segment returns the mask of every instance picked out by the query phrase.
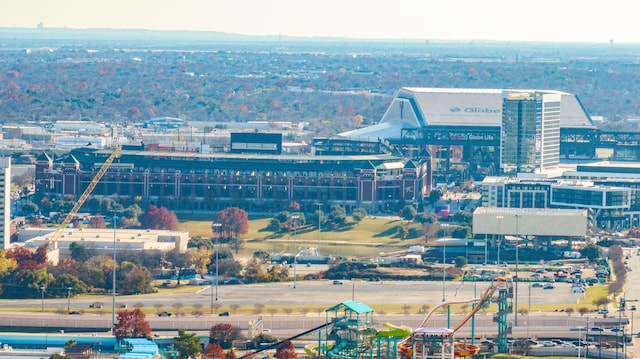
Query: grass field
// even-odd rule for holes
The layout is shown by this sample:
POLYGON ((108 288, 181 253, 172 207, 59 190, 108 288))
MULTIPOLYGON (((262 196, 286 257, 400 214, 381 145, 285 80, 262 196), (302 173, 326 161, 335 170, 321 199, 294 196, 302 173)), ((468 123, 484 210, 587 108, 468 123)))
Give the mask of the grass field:
MULTIPOLYGON (((409 238, 402 240, 397 233, 397 228, 403 221, 399 219, 382 217, 367 217, 359 223, 350 222, 346 230, 328 231, 324 230, 319 234, 315 226, 302 227, 296 231, 275 234, 266 230, 271 218, 263 218, 249 219, 249 231, 241 237, 244 241, 244 247, 239 255, 247 255, 257 251, 277 252, 284 251, 292 251, 295 241, 298 247, 317 247, 319 241, 321 253, 342 256, 374 255, 381 252, 397 250, 413 245, 424 243, 424 238, 419 236, 420 225, 416 223, 409 223, 409 238)), ((211 228, 213 221, 203 216, 189 216, 181 220, 179 230, 189 232, 190 236, 213 237, 211 228)))

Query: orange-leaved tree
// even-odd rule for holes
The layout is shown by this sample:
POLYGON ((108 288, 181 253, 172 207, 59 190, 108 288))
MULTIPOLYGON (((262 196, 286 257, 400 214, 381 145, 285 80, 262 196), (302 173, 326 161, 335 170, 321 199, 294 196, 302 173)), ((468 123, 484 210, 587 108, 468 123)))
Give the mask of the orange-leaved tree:
POLYGON ((235 207, 229 207, 218 212, 215 217, 214 224, 212 228, 214 231, 219 227, 224 237, 231 238, 235 238, 242 234, 246 234, 248 231, 248 213, 242 209, 235 207))
POLYGON ((159 208, 151 204, 147 208, 141 216, 140 221, 141 227, 145 229, 154 229, 177 230, 179 223, 177 217, 174 212, 170 211, 165 207, 161 207, 159 208))
POLYGON ((285 340, 280 344, 275 353, 274 356, 277 359, 297 359, 297 354, 291 341, 289 340, 285 340))
POLYGON ((149 323, 145 318, 145 314, 139 309, 138 308, 131 310, 124 310, 119 312, 117 316, 117 321, 114 325, 114 334, 118 339, 127 338, 149 338, 151 333, 151 328, 149 323))

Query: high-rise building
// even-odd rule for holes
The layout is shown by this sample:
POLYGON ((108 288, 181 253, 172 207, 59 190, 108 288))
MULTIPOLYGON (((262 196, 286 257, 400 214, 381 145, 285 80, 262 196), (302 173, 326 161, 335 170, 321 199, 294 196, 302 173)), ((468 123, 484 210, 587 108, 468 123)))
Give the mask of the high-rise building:
POLYGON ((11 157, 0 157, 0 196, 1 200, 0 207, 0 243, 1 249, 7 249, 10 245, 10 233, 11 215, 10 211, 11 205, 10 201, 11 187, 11 157))
POLYGON ((501 135, 500 167, 504 174, 530 173, 539 173, 551 169, 557 168, 559 164, 560 140, 560 103, 561 99, 558 94, 537 92, 505 92, 503 100, 501 135))

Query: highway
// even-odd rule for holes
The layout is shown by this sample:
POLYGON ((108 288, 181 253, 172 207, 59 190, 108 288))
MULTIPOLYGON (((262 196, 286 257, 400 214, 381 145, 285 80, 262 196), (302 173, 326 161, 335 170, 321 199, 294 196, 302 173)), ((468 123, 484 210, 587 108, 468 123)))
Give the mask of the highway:
MULTIPOLYGON (((192 316, 189 309, 182 310, 186 315, 161 317, 151 314, 147 315, 154 335, 175 336, 177 329, 182 328, 205 335, 210 327, 217 323, 226 322, 244 330, 248 328, 249 322, 261 317, 265 328, 277 337, 284 338, 304 331, 324 323, 326 319, 323 310, 341 302, 352 300, 365 303, 371 306, 389 304, 410 306, 409 314, 374 314, 374 319, 378 326, 388 323, 416 328, 425 317, 417 312, 424 303, 431 307, 442 301, 443 295, 447 301, 461 300, 480 297, 490 282, 448 282, 444 284, 439 281, 385 281, 377 282, 341 280, 342 284, 333 284, 332 280, 298 281, 295 289, 292 282, 242 285, 222 285, 218 287, 218 303, 222 306, 218 311, 230 311, 230 317, 221 317, 210 313, 209 306, 212 302, 215 286, 199 286, 194 293, 159 293, 155 294, 117 297, 116 306, 126 304, 130 309, 137 303, 143 303, 145 308, 153 308, 155 304, 163 304, 162 310, 175 311, 174 303, 189 308, 198 303, 203 306, 204 316, 192 316), (231 311, 231 305, 253 308, 257 303, 266 306, 261 314, 236 314, 231 311), (273 316, 267 309, 271 306, 296 306, 296 311, 286 314, 281 310, 273 316), (307 308, 306 314, 300 313, 299 308, 307 308)), ((0 312, 0 325, 7 327, 27 326, 39 328, 39 332, 54 333, 65 327, 67 331, 77 328, 91 327, 98 333, 107 333, 111 325, 111 296, 96 298, 75 298, 16 300, 0 300, 0 305, 5 308, 16 308, 16 312, 0 312), (84 309, 84 315, 56 314, 56 310, 66 312, 67 304, 73 309, 84 309), (89 304, 100 301, 104 304, 101 315, 89 308, 89 304), (20 308, 28 308, 31 312, 18 312, 20 308), (33 311, 39 308, 45 312, 33 311)), ((582 317, 576 312, 570 315, 560 312, 533 313, 519 315, 519 325, 513 328, 513 337, 575 338, 598 334, 574 329, 591 327, 596 319, 603 316, 592 312, 582 317)), ((519 294, 520 308, 541 303, 564 305, 568 303, 576 304, 582 293, 572 293, 569 283, 556 283, 556 289, 529 288, 528 283, 521 282, 519 294)), ((498 326, 493 320, 493 313, 480 311, 475 317, 475 333, 477 338, 493 338, 498 326)), ((457 313, 451 314, 451 323, 447 322, 447 315, 440 310, 429 321, 426 326, 437 327, 451 327, 462 321, 463 315, 457 313)), ((628 275, 625 288, 627 300, 630 306, 640 297, 640 282, 632 275, 628 275)), ((468 337, 471 333, 471 326, 468 322, 458 333, 458 337, 468 337)), ((638 258, 633 251, 629 264, 634 269, 638 270, 638 258)), ((627 310, 624 314, 633 323, 633 311, 627 310)), ((318 336, 311 334, 304 340, 312 340, 318 336)), ((610 312, 616 316, 615 307, 609 306, 610 312)), ((628 348, 634 352, 635 345, 628 348)))
MULTIPOLYGON (((373 282, 344 280, 340 286, 329 280, 314 281, 298 281, 295 289, 291 283, 278 283, 219 286, 219 311, 231 311, 229 306, 235 304, 252 308, 256 304, 262 304, 266 306, 261 314, 247 315, 236 315, 232 311, 230 317, 219 317, 209 312, 214 287, 206 286, 200 288, 197 293, 168 293, 117 297, 116 307, 125 303, 130 309, 137 303, 143 303, 145 308, 153 308, 156 303, 163 304, 162 310, 175 311, 174 304, 179 303, 185 307, 201 304, 205 314, 197 317, 190 314, 190 309, 181 309, 185 316, 158 317, 154 315, 146 316, 154 330, 174 330, 180 328, 198 331, 205 331, 217 322, 228 322, 240 328, 247 328, 249 321, 261 316, 266 327, 279 334, 293 334, 315 326, 326 321, 323 310, 343 301, 354 300, 372 306, 386 304, 406 304, 412 306, 407 314, 375 314, 376 322, 417 327, 424 318, 424 314, 416 314, 424 303, 431 307, 441 302, 443 294, 442 282, 408 281, 373 282), (269 306, 290 306, 307 309, 305 316, 298 311, 286 314, 281 311, 272 316, 268 310, 269 306)), ((111 296, 97 298, 65 299, 0 300, 0 306, 7 308, 30 308, 30 313, 0 313, 0 326, 30 326, 46 328, 56 328, 60 327, 77 328, 85 327, 109 329, 111 324, 111 296), (72 310, 79 308, 85 310, 83 315, 56 314, 56 309, 65 312, 68 304, 72 310), (99 315, 95 309, 89 309, 89 305, 97 301, 104 303, 99 315), (32 312, 37 308, 45 308, 44 312, 32 312)), ((531 313, 530 318, 523 314, 514 333, 539 333, 543 327, 546 333, 565 333, 570 327, 587 326, 587 320, 594 320, 595 312, 581 318, 577 312, 570 316, 563 313, 531 313)), ((530 300, 532 305, 539 303, 574 303, 582 294, 572 293, 568 284, 559 283, 555 289, 531 288, 530 300)), ((490 283, 486 282, 449 282, 443 287, 446 300, 479 298, 490 283)), ((493 313, 480 311, 476 316, 476 331, 478 335, 493 336, 498 328, 493 319, 493 313)), ((427 326, 448 327, 446 315, 440 312, 434 315, 427 326)), ((528 286, 520 292, 520 307, 525 309, 529 301, 528 286)), ((452 314, 451 324, 455 325, 462 320, 463 314, 452 314)), ((470 324, 461 329, 461 333, 470 333, 470 324)))
MULTIPOLYGON (((352 300, 374 306, 378 304, 409 304, 415 311, 425 304, 432 306, 442 301, 443 295, 443 282, 427 281, 388 281, 378 282, 342 280, 343 285, 334 285, 332 280, 299 281, 294 289, 291 282, 241 285, 220 285, 218 289, 218 303, 226 307, 233 304, 252 307, 256 304, 262 304, 266 306, 308 306, 312 310, 319 306, 329 307, 344 301, 352 300)), ((143 303, 145 307, 152 307, 158 303, 168 308, 177 302, 186 307, 201 304, 208 309, 216 287, 204 286, 195 293, 175 293, 153 294, 116 297, 117 304, 125 304, 131 307, 136 303, 143 303)), ((555 289, 547 290, 540 288, 531 288, 531 305, 539 303, 556 304, 576 303, 581 293, 571 293, 570 285, 566 283, 558 283, 555 289)), ((448 300, 478 298, 491 282, 447 282, 444 287, 444 297, 448 300)), ((67 308, 67 298, 45 299, 43 304, 41 299, 22 300, 0 300, 0 306, 10 308, 44 308, 48 310, 59 308, 67 308)), ((81 299, 71 298, 69 304, 72 309, 88 309, 90 304, 98 301, 104 304, 106 310, 110 311, 112 298, 108 296, 81 299)), ((520 283, 519 303, 521 307, 526 307, 529 299, 527 284, 520 283)))

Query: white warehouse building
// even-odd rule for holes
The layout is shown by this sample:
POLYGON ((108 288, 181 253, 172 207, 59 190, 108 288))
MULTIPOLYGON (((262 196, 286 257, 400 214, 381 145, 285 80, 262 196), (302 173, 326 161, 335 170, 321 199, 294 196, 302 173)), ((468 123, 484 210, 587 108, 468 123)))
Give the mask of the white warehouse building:
MULTIPOLYGON (((104 254, 112 255, 114 251, 114 241, 116 250, 131 251, 151 250, 168 251, 176 249, 180 252, 185 252, 190 237, 188 232, 163 230, 131 229, 119 229, 115 231, 111 229, 67 228, 59 230, 63 231, 47 254, 48 260, 55 264, 61 259, 70 258, 70 244, 76 242, 83 244, 86 249, 98 255, 104 254)), ((48 242, 58 229, 52 228, 27 228, 18 232, 18 242, 13 244, 34 250, 48 242)))

